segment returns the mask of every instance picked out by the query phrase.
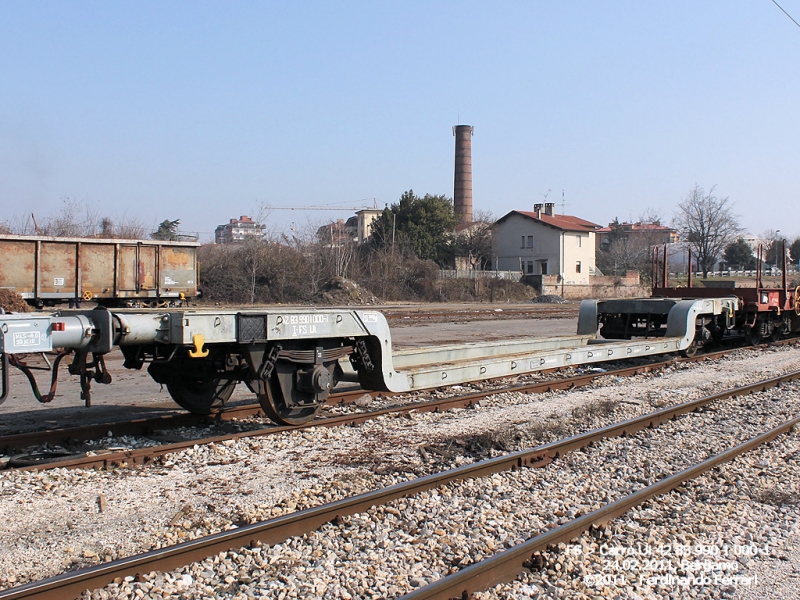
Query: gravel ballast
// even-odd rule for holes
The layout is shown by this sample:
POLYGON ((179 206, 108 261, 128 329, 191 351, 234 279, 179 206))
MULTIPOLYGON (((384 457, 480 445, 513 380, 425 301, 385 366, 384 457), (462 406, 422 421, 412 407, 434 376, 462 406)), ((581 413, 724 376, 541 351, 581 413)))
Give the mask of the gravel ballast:
MULTIPOLYGON (((447 448, 485 434, 490 442, 502 433, 505 444, 536 444, 584 421, 583 430, 710 393, 800 368, 800 350, 785 348, 759 353, 747 350, 712 364, 679 365, 664 372, 623 379, 606 377, 591 388, 533 396, 510 392, 484 402, 480 408, 401 418, 384 418, 355 428, 321 429, 198 447, 169 457, 162 464, 136 469, 121 468, 106 472, 54 470, 42 473, 7 472, 0 475, 0 517, 6 525, 0 535, 0 587, 46 577, 80 565, 93 564, 344 497, 473 460, 447 448)), ((345 520, 342 524, 271 548, 248 548, 142 582, 121 582, 96 597, 124 595, 125 585, 154 597, 181 593, 212 597, 348 597, 390 597, 437 578, 549 526, 548 515, 562 520, 656 478, 663 469, 651 465, 650 472, 636 474, 633 465, 654 454, 672 470, 714 452, 726 428, 708 432, 707 443, 681 453, 679 420, 659 430, 665 441, 658 452, 631 444, 640 437, 609 441, 602 446, 608 473, 598 466, 598 457, 575 453, 542 470, 533 469, 467 484, 466 492, 441 490, 345 520), (426 562, 431 542, 448 561, 436 564, 426 562), (371 567, 350 559, 360 551, 376 559, 371 567), (544 513, 523 515, 517 506, 546 506, 544 513), (579 486, 580 495, 559 490, 565 480, 579 486), (424 520, 407 512, 419 499, 424 520), (481 526, 467 527, 470 509, 481 526), (630 473, 619 465, 619 457, 629 457, 630 473), (373 537, 358 542, 357 536, 366 529, 373 537), (439 513, 451 521, 434 524, 439 513), (408 556, 405 563, 394 562, 398 554, 408 556), (454 512, 461 520, 457 527, 451 523, 454 512)), ((767 531, 787 543, 797 534, 797 505, 790 501, 797 492, 797 462, 764 459, 781 467, 772 487, 758 487, 756 505, 776 508, 753 513, 752 524, 777 517, 788 526, 767 531)), ((786 416, 792 407, 784 397, 745 409, 747 398, 731 409, 727 430, 737 426, 744 436, 786 416)), ((606 596, 617 588, 573 587, 584 578, 563 567, 564 581, 542 587, 542 573, 516 583, 520 596, 567 594, 567 589, 590 596, 606 596)), ((733 535, 757 525, 737 525, 738 507, 747 504, 740 495, 765 479, 742 478, 725 502, 736 508, 726 529, 733 535)), ((712 412, 691 416, 696 430, 699 422, 718 423, 712 412)), ((757 591, 731 586, 702 592, 731 594, 757 591)), ((770 555, 755 557, 747 569, 766 568, 770 555)), ((795 433, 775 443, 779 444, 799 444, 795 433)), ((658 589, 633 590, 629 593, 662 594, 658 589)), ((672 513, 662 510, 659 516, 667 525, 672 513)), ((565 546, 562 556, 577 560, 565 546)), ((611 524, 608 536, 619 535, 611 524)), ((696 486, 689 484, 680 499, 696 486)), ((683 512, 675 527, 683 527, 683 512)), ((591 565, 581 563, 587 576, 591 565)))

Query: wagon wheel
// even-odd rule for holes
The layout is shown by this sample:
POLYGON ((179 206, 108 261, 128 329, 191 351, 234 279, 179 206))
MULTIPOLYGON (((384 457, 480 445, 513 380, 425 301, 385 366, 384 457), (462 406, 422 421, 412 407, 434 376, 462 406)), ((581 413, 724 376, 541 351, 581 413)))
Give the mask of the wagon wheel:
POLYGON ((699 347, 694 340, 693 340, 690 346, 681 352, 681 355, 687 358, 692 358, 698 353, 699 347))
POLYGON ((681 351, 681 355, 687 358, 693 358, 704 345, 708 338, 711 336, 707 329, 700 327, 696 328, 696 329, 690 345, 685 350, 681 351))
POLYGON ((311 365, 280 361, 275 364, 274 371, 267 381, 258 381, 257 394, 260 404, 266 415, 276 423, 284 425, 301 425, 313 419, 325 404, 330 391, 335 385, 336 361, 325 365, 311 365))
POLYGON ((199 378, 183 373, 174 373, 166 385, 171 396, 176 403, 193 414, 206 415, 210 413, 213 408, 221 406, 230 398, 237 383, 236 380, 217 378, 199 378))
POLYGON ((759 331, 757 326, 755 327, 747 325, 744 328, 744 332, 745 340, 748 344, 754 346, 759 345, 761 341, 759 331))

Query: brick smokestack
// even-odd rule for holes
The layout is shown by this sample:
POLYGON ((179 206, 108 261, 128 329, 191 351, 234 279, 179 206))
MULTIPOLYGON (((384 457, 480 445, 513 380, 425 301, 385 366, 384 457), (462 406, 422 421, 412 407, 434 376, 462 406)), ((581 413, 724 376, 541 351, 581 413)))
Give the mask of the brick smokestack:
POLYGON ((471 149, 471 139, 474 128, 468 125, 458 125, 452 128, 455 139, 455 165, 454 188, 454 211, 460 223, 471 223, 473 219, 472 196, 472 172, 471 149))

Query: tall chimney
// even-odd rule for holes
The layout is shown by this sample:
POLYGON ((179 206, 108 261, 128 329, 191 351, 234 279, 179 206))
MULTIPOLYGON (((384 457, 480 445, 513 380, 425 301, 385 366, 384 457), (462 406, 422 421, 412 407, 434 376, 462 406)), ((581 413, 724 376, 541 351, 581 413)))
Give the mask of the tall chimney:
POLYGON ((472 173, 471 150, 471 139, 474 128, 468 125, 458 125, 453 127, 453 133, 456 138, 455 143, 454 207, 454 211, 460 223, 469 223, 473 222, 472 205, 472 173))

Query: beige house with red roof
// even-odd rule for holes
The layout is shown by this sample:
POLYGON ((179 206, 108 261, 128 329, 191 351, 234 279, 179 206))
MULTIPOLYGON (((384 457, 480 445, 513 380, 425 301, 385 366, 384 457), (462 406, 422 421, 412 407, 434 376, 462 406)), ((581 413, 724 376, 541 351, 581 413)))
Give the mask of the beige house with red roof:
POLYGON ((554 214, 554 203, 534 204, 534 212, 512 211, 496 221, 494 232, 494 261, 496 270, 521 270, 524 275, 554 275, 567 285, 589 285, 589 276, 595 274, 595 231, 602 226, 574 216, 554 214))

